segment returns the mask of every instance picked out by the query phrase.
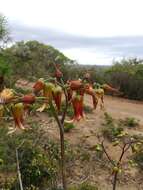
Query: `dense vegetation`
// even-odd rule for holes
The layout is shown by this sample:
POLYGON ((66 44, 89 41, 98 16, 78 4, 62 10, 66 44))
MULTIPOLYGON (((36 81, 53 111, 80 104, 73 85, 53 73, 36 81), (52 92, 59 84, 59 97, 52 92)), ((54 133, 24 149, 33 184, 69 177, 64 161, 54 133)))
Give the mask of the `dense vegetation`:
POLYGON ((71 79, 77 79, 81 77, 82 78, 86 70, 90 71, 91 77, 93 81, 104 82, 103 73, 104 69, 93 66, 93 67, 78 65, 77 62, 68 58, 52 46, 43 44, 37 41, 29 41, 25 42, 21 41, 23 42, 18 42, 9 48, 3 49, 0 53, 0 64, 3 65, 4 69, 2 69, 10 72, 5 72, 4 74, 8 74, 8 76, 15 79, 24 78, 31 80, 35 80, 37 78, 44 77, 48 77, 53 71, 53 63, 60 64, 60 68, 64 76, 64 80, 71 79), (9 73, 11 74, 10 76, 9 73))
POLYGON ((143 60, 138 59, 134 58, 136 59, 124 59, 120 62, 115 62, 113 66, 108 69, 105 74, 105 78, 107 78, 107 81, 113 85, 119 87, 120 91, 122 91, 123 92, 125 97, 132 99, 143 100, 143 60))
MULTIPOLYGON (((51 74, 53 69, 52 64, 56 63, 60 64, 62 68, 66 70, 67 66, 72 65, 73 61, 69 59, 60 52, 51 46, 47 45, 45 45, 36 41, 30 41, 26 42, 18 42, 11 47, 1 51, 1 63, 5 58, 6 60, 7 65, 8 63, 9 68, 12 72, 12 76, 16 77, 14 78, 16 79, 20 77, 22 78, 33 79, 43 77, 47 77, 51 74)), ((64 76, 67 77, 67 75, 64 76)))
POLYGON ((84 73, 87 71, 90 72, 93 82, 108 83, 113 86, 119 88, 122 93, 123 91, 123 96, 132 99, 143 100, 143 67, 142 60, 136 59, 123 59, 122 61, 113 63, 113 66, 108 67, 92 66, 86 66, 78 65, 75 60, 71 60, 65 56, 60 52, 56 49, 51 46, 40 43, 36 41, 30 41, 26 42, 18 42, 11 47, 6 49, 1 50, 0 55, 0 75, 3 76, 4 74, 6 81, 5 79, 7 85, 13 85, 17 79, 21 78, 25 78, 31 80, 36 80, 36 78, 45 77, 50 76, 53 71, 52 63, 57 63, 61 65, 61 69, 64 75, 64 80, 82 78, 84 73), (11 78, 11 80, 7 80, 7 78, 11 78))

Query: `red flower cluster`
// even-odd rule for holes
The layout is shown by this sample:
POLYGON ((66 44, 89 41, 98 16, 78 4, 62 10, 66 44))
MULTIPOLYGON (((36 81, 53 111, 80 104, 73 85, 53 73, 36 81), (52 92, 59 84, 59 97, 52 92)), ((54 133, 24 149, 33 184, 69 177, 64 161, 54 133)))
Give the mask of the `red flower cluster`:
POLYGON ((43 79, 39 79, 34 85, 33 88, 35 93, 36 93, 43 89, 44 85, 44 83, 43 79))
POLYGON ((34 95, 30 94, 28 95, 23 96, 22 101, 23 103, 28 104, 33 104, 35 102, 36 98, 34 95))
POLYGON ((23 120, 24 114, 24 105, 21 103, 16 103, 18 104, 14 104, 11 109, 12 109, 12 112, 15 123, 15 126, 21 129, 25 129, 24 124, 23 126, 23 122, 24 118, 23 120))
POLYGON ((54 100, 58 111, 60 111, 62 99, 62 88, 60 86, 56 86, 53 90, 53 98, 54 100))
POLYGON ((72 103, 74 111, 74 116, 73 120, 79 121, 82 117, 83 119, 83 96, 81 95, 76 95, 74 98, 73 96, 72 103))

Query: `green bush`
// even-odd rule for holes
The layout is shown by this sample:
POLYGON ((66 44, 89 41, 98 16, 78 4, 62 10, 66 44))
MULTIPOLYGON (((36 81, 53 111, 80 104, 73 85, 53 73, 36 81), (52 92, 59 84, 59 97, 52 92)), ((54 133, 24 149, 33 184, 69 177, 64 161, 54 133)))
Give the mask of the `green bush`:
POLYGON ((95 186, 91 185, 87 183, 84 183, 78 186, 69 188, 69 190, 97 190, 99 189, 95 186))
POLYGON ((105 137, 109 140, 112 141, 116 140, 116 139, 121 137, 123 132, 123 126, 119 126, 117 122, 107 113, 105 111, 104 118, 105 120, 103 124, 104 128, 103 127, 102 132, 104 136, 105 137))
POLYGON ((139 143, 142 142, 143 142, 143 137, 136 137, 136 140, 137 138, 140 142, 135 144, 136 145, 132 146, 132 150, 133 154, 132 158, 135 163, 137 163, 138 167, 142 169, 143 169, 143 150, 142 143, 139 143))
POLYGON ((39 146, 33 147, 33 143, 31 142, 26 142, 22 148, 20 149, 19 154, 20 165, 22 177, 22 181, 24 182, 24 187, 29 187, 32 185, 36 187, 48 186, 48 183, 52 181, 56 178, 57 173, 56 168, 56 163, 53 162, 48 156, 43 149, 39 146))
POLYGON ((0 128, 0 134, 1 132, 0 141, 0 159, 1 161, 0 170, 4 175, 6 172, 6 182, 2 182, 0 178, 0 184, 2 184, 1 188, 8 187, 12 190, 19 189, 19 185, 18 180, 16 176, 17 171, 16 166, 16 159, 15 150, 24 140, 24 144, 18 149, 19 157, 20 167, 22 178, 24 189, 28 188, 32 188, 31 186, 36 188, 51 187, 55 187, 58 178, 59 158, 59 144, 51 141, 44 136, 45 132, 36 125, 31 125, 32 129, 21 133, 17 133, 10 135, 12 136, 7 135, 8 129, 4 124, 0 128), (13 173, 14 180, 11 180, 10 174, 13 173))
POLYGON ((109 128, 105 128, 102 130, 104 137, 105 137, 111 141, 113 141, 117 139, 122 133, 123 132, 123 128, 121 127, 112 128, 114 127, 107 127, 109 128))
POLYGON ((137 127, 139 125, 139 121, 136 119, 132 117, 128 117, 124 119, 122 119, 121 118, 120 123, 127 127, 132 128, 137 127))
POLYGON ((106 78, 106 81, 114 86, 115 86, 119 87, 121 92, 123 92, 125 98, 126 97, 132 99, 143 100, 143 65, 142 63, 143 61, 139 59, 134 58, 132 59, 124 59, 120 61, 121 62, 116 61, 113 66, 108 69, 105 74, 106 78))
POLYGON ((64 132, 68 132, 72 129, 76 127, 75 126, 73 123, 65 123, 64 126, 64 132))

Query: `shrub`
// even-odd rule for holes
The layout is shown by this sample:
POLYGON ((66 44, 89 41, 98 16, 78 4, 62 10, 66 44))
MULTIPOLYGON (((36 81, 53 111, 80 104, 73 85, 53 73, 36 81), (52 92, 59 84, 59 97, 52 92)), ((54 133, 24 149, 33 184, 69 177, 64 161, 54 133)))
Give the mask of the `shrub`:
POLYGON ((31 142, 26 142, 22 148, 20 149, 19 154, 20 165, 22 177, 22 181, 24 182, 24 187, 29 187, 32 185, 36 187, 42 187, 46 185, 46 187, 49 182, 51 183, 55 178, 57 174, 56 171, 56 163, 50 159, 43 149, 40 147, 39 146, 33 147, 33 143, 31 142))
POLYGON ((58 179, 59 157, 59 145, 55 142, 51 141, 44 136, 45 132, 36 125, 33 125, 31 130, 26 131, 22 133, 16 133, 9 136, 7 134, 8 131, 7 126, 3 125, 0 128, 1 137, 0 135, 0 157, 1 161, 0 170, 4 175, 6 172, 5 182, 0 181, 1 187, 2 189, 6 187, 12 190, 19 189, 19 185, 18 180, 16 176, 17 171, 16 166, 16 162, 15 151, 16 147, 24 141, 25 141, 21 148, 18 150, 20 166, 22 178, 24 189, 28 188, 34 190, 37 188, 50 187, 50 188, 55 187, 58 179), (13 173, 12 177, 15 179, 11 180, 10 174, 13 173))
POLYGON ((119 87, 121 92, 123 92, 125 97, 132 99, 143 100, 143 65, 142 63, 143 61, 135 58, 131 59, 124 59, 119 62, 117 60, 113 65, 113 66, 108 68, 105 74, 107 79, 106 82, 113 85, 119 87))
POLYGON ((68 132, 72 129, 76 127, 75 126, 73 123, 65 123, 64 126, 64 132, 68 132))
POLYGON ((128 117, 124 119, 122 119, 121 118, 120 123, 127 127, 132 128, 137 127, 139 124, 139 120, 136 119, 132 117, 128 117))
POLYGON ((107 113, 104 114, 105 118, 105 122, 103 123, 104 129, 103 127, 102 132, 104 136, 105 137, 111 141, 115 141, 114 140, 121 137, 123 132, 123 128, 122 126, 118 126, 114 119, 107 113))
POLYGON ((87 183, 84 183, 76 187, 72 187, 68 189, 70 190, 97 190, 99 189, 95 186, 91 185, 87 183))
POLYGON ((109 128, 105 128, 102 130, 104 137, 105 137, 111 141, 113 141, 120 137, 121 134, 122 136, 123 128, 121 127, 112 128, 114 127, 107 127, 109 128))
POLYGON ((143 168, 143 151, 140 152, 134 155, 134 160, 142 170, 143 168))

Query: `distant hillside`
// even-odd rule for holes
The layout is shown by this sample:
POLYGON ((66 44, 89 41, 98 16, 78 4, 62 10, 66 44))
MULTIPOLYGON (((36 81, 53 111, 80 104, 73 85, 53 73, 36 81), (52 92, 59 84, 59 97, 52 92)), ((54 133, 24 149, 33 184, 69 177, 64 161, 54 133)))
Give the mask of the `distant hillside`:
POLYGON ((104 69, 108 68, 107 69, 111 67, 110 65, 88 65, 80 64, 77 66, 82 67, 88 69, 95 68, 99 68, 104 69))
POLYGON ((12 46, 11 47, 4 50, 0 53, 0 63, 4 64, 9 67, 9 70, 11 70, 11 74, 12 78, 20 78, 18 77, 25 78, 29 78, 30 76, 30 79, 35 78, 45 77, 53 73, 54 66, 53 68, 53 63, 59 64, 61 65, 61 69, 65 67, 74 63, 74 61, 65 56, 65 55, 58 50, 51 46, 40 43, 37 41, 31 41, 25 42, 21 41, 16 43, 12 46))

